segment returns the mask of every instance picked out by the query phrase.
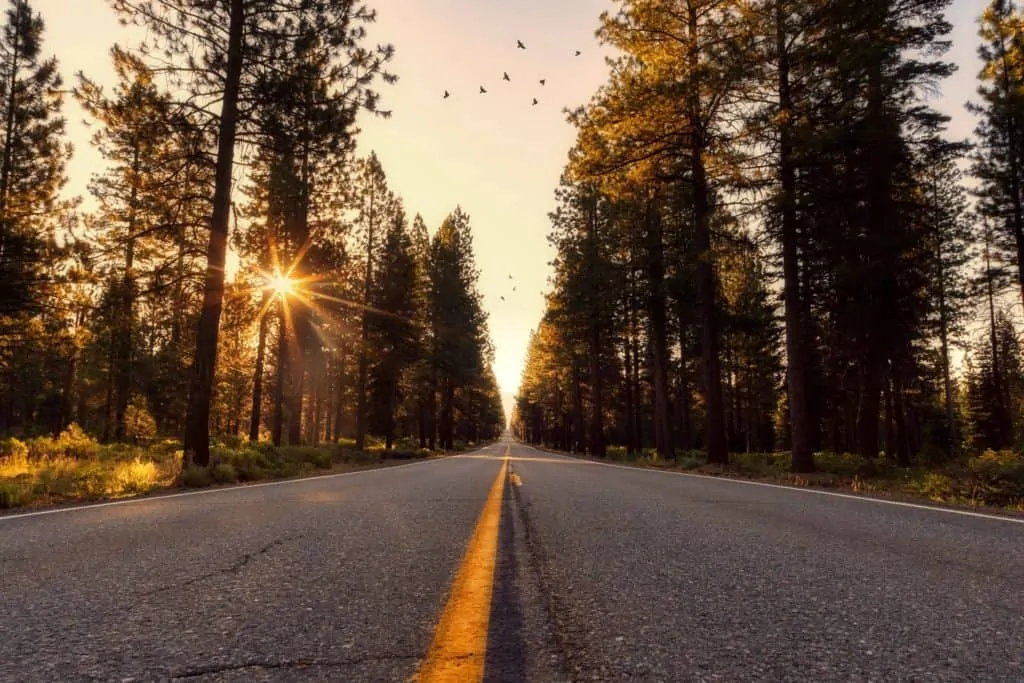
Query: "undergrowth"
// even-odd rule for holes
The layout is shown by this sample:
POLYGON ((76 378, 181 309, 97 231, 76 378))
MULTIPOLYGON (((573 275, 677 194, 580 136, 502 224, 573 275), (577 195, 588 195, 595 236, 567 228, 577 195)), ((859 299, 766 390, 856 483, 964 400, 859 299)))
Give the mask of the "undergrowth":
POLYGON ((0 438, 0 509, 78 501, 83 502, 144 494, 177 487, 202 487, 306 475, 342 467, 362 467, 376 465, 383 461, 421 459, 435 454, 431 451, 417 448, 415 443, 399 442, 390 450, 385 450, 382 441, 369 438, 366 450, 358 451, 352 439, 321 446, 275 446, 265 443, 250 444, 239 438, 220 438, 211 443, 211 461, 208 467, 183 466, 184 458, 180 442, 173 440, 157 441, 146 446, 122 444, 101 444, 73 424, 57 437, 42 436, 26 439, 0 438))

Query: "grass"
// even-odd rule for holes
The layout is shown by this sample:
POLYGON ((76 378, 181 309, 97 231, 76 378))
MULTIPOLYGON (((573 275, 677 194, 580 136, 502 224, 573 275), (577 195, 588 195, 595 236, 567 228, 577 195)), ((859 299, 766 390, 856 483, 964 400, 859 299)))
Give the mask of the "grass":
POLYGON ((809 474, 794 474, 790 472, 790 452, 730 454, 730 462, 727 466, 709 465, 702 451, 678 451, 674 459, 658 458, 651 448, 633 454, 620 447, 608 447, 607 454, 609 459, 645 467, 654 467, 714 476, 734 477, 796 486, 848 491, 856 493, 914 499, 964 506, 997 508, 1024 513, 1024 455, 1010 451, 988 451, 939 466, 899 468, 881 458, 870 462, 855 454, 815 453, 816 472, 809 474))
POLYGON ((0 509, 44 506, 62 503, 107 500, 182 488, 196 488, 378 467, 397 462, 443 455, 402 442, 388 452, 378 440, 370 440, 365 451, 357 451, 350 439, 323 446, 274 446, 265 443, 251 444, 236 438, 221 439, 211 445, 211 461, 208 467, 183 466, 183 455, 179 441, 167 440, 144 446, 100 443, 73 424, 58 437, 38 437, 30 439, 0 438, 0 509))

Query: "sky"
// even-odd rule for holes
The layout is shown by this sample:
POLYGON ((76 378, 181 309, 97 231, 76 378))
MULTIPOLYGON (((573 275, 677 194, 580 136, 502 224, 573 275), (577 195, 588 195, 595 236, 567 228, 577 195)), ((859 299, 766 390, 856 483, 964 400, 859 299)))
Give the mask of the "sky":
MULTIPOLYGON (((379 15, 369 30, 370 43, 392 43, 397 51, 389 69, 400 78, 396 84, 383 87, 380 108, 393 111, 391 119, 363 117, 358 145, 361 154, 377 152, 393 190, 403 198, 408 213, 420 213, 433 231, 457 205, 470 215, 482 295, 495 348, 495 370, 509 415, 512 396, 517 389, 530 332, 540 321, 553 251, 546 239, 549 229, 548 213, 554 209, 554 192, 575 136, 562 110, 585 103, 606 78, 605 49, 594 38, 600 12, 614 7, 612 0, 369 0, 379 15), (522 40, 527 50, 517 49, 516 40, 522 40), (512 82, 501 80, 506 70, 512 82), (489 93, 479 94, 481 84, 489 93)), ((106 0, 30 0, 47 24, 44 53, 57 55, 68 86, 78 70, 104 85, 114 82, 107 50, 115 41, 129 48, 137 43, 137 34, 120 26, 106 0)), ((947 16, 954 27, 948 59, 960 67, 933 97, 933 105, 953 118, 948 132, 953 139, 969 138, 975 124, 962 105, 973 97, 978 69, 976 19, 982 0, 954 0, 947 16)), ((86 182, 103 162, 89 144, 78 105, 68 100, 66 107, 70 135, 76 151, 69 168, 68 196, 86 195, 86 182)))

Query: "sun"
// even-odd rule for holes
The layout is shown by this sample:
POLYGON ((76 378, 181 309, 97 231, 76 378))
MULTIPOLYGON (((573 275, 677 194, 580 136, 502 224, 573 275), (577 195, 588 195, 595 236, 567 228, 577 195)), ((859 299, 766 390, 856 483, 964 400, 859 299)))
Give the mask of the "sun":
POLYGON ((275 295, 283 298, 295 292, 295 281, 285 275, 279 274, 268 278, 267 285, 275 295))

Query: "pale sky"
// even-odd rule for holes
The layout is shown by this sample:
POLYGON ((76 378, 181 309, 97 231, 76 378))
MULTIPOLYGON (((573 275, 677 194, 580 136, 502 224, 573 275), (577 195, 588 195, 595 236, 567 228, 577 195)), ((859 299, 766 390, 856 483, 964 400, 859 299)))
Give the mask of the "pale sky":
MULTIPOLYGON (((432 231, 459 203, 472 219, 481 289, 496 350, 495 371, 510 413, 509 397, 517 388, 530 330, 539 323, 553 252, 546 240, 555 189, 575 134, 561 110, 585 103, 607 75, 602 52, 594 37, 599 12, 614 5, 606 0, 370 0, 378 12, 378 22, 370 28, 370 40, 395 44, 397 54, 390 68, 400 79, 396 85, 383 88, 382 108, 395 112, 390 120, 364 120, 359 145, 361 152, 377 151, 393 189, 404 198, 407 211, 421 213, 432 231), (516 49, 517 38, 526 44, 526 51, 516 49), (445 88, 453 94, 449 100, 441 99, 445 88), (503 70, 509 72, 511 83, 502 81, 503 70), (485 96, 477 92, 481 84, 489 91, 485 96), (534 95, 541 104, 531 106, 534 95)), ((114 41, 130 47, 138 42, 128 30, 119 26, 106 0, 29 0, 47 23, 43 53, 57 55, 68 86, 79 69, 101 83, 112 83, 108 49, 114 41)), ((950 136, 967 138, 975 125, 962 106, 973 97, 978 69, 976 19, 984 3, 980 0, 954 0, 949 18, 955 26, 949 58, 961 68, 945 85, 937 107, 954 117, 950 136)), ((68 195, 86 195, 86 182, 101 160, 89 146, 78 105, 68 100, 66 111, 76 154, 69 168, 68 195)))

